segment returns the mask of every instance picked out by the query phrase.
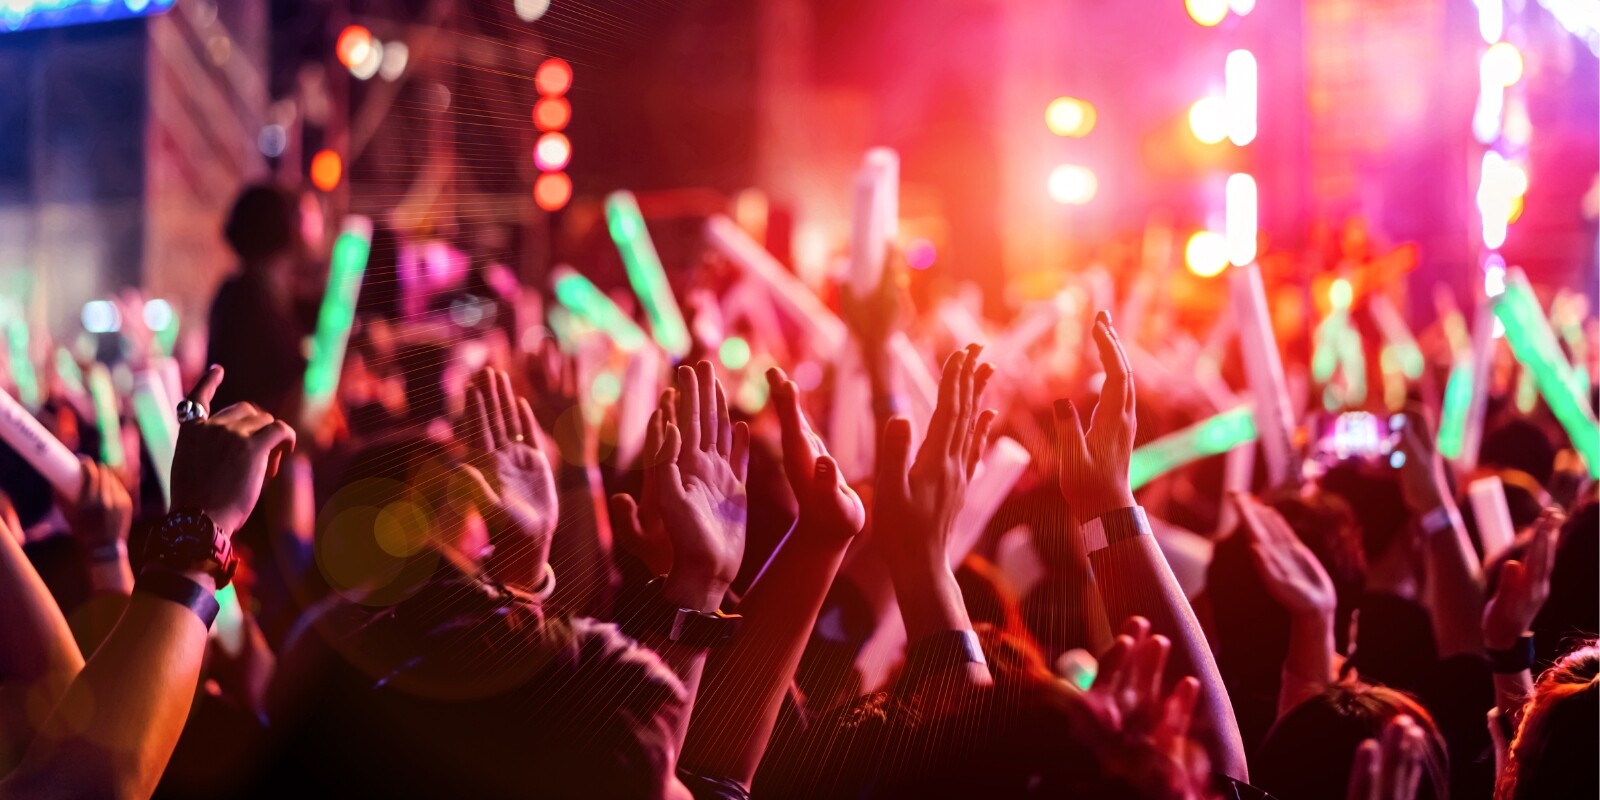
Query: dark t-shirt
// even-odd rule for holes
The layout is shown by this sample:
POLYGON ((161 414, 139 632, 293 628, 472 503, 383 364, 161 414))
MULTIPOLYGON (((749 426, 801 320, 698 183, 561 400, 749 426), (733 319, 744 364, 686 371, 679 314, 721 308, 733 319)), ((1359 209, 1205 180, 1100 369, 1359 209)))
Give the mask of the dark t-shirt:
POLYGON ((282 415, 298 390, 307 364, 301 348, 305 332, 289 308, 280 307, 261 277, 247 271, 228 279, 218 290, 210 310, 207 364, 220 364, 226 370, 225 378, 212 403, 213 411, 241 401, 249 401, 276 415, 282 415))

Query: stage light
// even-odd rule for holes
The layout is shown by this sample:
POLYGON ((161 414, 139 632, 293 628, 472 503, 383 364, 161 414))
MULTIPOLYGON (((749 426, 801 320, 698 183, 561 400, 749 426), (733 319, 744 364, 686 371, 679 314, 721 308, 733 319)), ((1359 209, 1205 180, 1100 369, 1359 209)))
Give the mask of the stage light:
POLYGON ((409 47, 403 42, 397 41, 384 45, 382 62, 378 70, 379 75, 386 81, 394 81, 403 75, 409 60, 409 47))
POLYGON ((565 206, 571 198, 572 188, 570 178, 563 172, 549 172, 539 176, 535 183, 534 190, 536 204, 543 210, 548 212, 557 210, 565 206))
POLYGON ((1486 43, 1492 44, 1499 41, 1503 33, 1504 15, 1504 9, 1503 0, 1473 0, 1478 9, 1478 20, 1480 33, 1486 43))
POLYGON ((121 315, 114 303, 104 300, 94 300, 88 302, 83 306, 80 317, 84 329, 90 333, 97 334, 112 333, 120 330, 121 324, 121 315))
POLYGON ((1221 23, 1227 16, 1229 9, 1229 0, 1185 0, 1186 9, 1190 17, 1197 23, 1206 27, 1212 27, 1221 23))
POLYGON ((1353 287, 1348 279, 1341 277, 1333 280, 1329 288, 1329 301, 1332 308, 1340 310, 1348 309, 1353 301, 1353 287))
POLYGON ((1229 53, 1225 62, 1225 101, 1227 137, 1236 145, 1243 146, 1253 141, 1257 133, 1257 100, 1258 68, 1256 59, 1250 51, 1239 49, 1229 53))
POLYGON ((535 84, 540 94, 548 97, 561 96, 572 86, 573 73, 570 65, 564 59, 552 57, 541 63, 535 74, 535 84))
POLYGON ((1501 134, 1505 104, 1505 88, 1495 84, 1489 75, 1480 74, 1480 92, 1475 106, 1471 124, 1473 135, 1480 144, 1489 145, 1501 134))
POLYGON ((534 22, 541 18, 548 10, 551 4, 550 0, 514 0, 513 7, 516 14, 523 22, 534 22))
POLYGON ((1203 230, 1192 234, 1185 247, 1185 263, 1190 272, 1201 277, 1213 277, 1221 273, 1228 265, 1228 243, 1223 235, 1207 230, 1203 230))
POLYGON ((1097 115, 1092 103, 1073 97, 1057 97, 1047 107, 1045 116, 1047 126, 1056 135, 1066 137, 1084 137, 1092 131, 1097 121, 1097 115))
POLYGON ((747 341, 741 337, 735 336, 730 336, 723 341, 718 350, 719 359, 724 367, 731 370, 741 370, 749 364, 751 357, 751 349, 747 341))
POLYGON ((324 149, 315 154, 312 160, 310 168, 310 177, 314 186, 323 192, 331 192, 337 187, 341 180, 343 167, 340 155, 332 150, 324 149))
POLYGON ((1244 16, 1249 14, 1256 7, 1256 0, 1229 0, 1228 4, 1231 11, 1238 16, 1244 16))
POLYGON ((1256 182, 1249 174, 1235 173, 1227 179, 1225 190, 1225 223, 1228 259, 1234 266, 1243 266, 1254 261, 1257 254, 1258 203, 1256 182))
POLYGON ((915 239, 907 245, 905 255, 908 266, 917 270, 925 270, 929 268, 936 262, 937 252, 932 242, 926 239, 915 239))
POLYGON ((360 80, 367 80, 377 75, 384 59, 385 48, 382 42, 374 38, 365 52, 365 57, 360 61, 350 66, 349 69, 352 75, 360 80))
POLYGON ((564 129, 570 121, 571 113, 571 107, 567 100, 557 97, 546 97, 537 101, 533 109, 533 120, 536 127, 542 131, 559 131, 564 129))
POLYGON ((1064 164, 1054 168, 1048 177, 1048 191, 1053 200, 1061 204, 1082 205, 1091 201, 1097 192, 1097 180, 1095 174, 1087 168, 1078 165, 1064 164))
POLYGON ((1499 42, 1490 46, 1482 57, 1480 67, 1482 76, 1486 84, 1508 88, 1518 82, 1523 74, 1524 64, 1522 56, 1516 47, 1508 42, 1499 42))
POLYGON ((570 161, 571 153, 571 145, 567 137, 560 133, 552 132, 541 135, 537 141, 535 148, 535 163, 541 170, 552 171, 558 171, 564 169, 570 161))
POLYGON ((357 66, 371 58, 375 40, 370 31, 362 25, 350 25, 343 29, 336 41, 336 57, 348 69, 354 70, 357 66))
POLYGON ((1205 144, 1218 144, 1228 136, 1228 107, 1222 98, 1206 97, 1197 101, 1191 106, 1188 117, 1190 130, 1199 141, 1205 144))

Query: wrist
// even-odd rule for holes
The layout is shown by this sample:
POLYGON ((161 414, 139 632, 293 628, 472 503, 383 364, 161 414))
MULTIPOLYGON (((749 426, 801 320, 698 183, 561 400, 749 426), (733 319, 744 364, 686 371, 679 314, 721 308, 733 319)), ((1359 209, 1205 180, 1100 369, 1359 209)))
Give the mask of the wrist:
POLYGON ((1527 633, 1526 627, 1507 623, 1490 623, 1485 625, 1484 638, 1484 645, 1486 650, 1507 650, 1517 646, 1522 637, 1527 633))
POLYGON ((726 594, 730 582, 705 571, 688 568, 680 568, 675 565, 672 571, 668 573, 662 587, 661 596, 663 600, 680 608, 687 608, 703 613, 711 613, 719 609, 726 594))
POLYGON ((792 545, 813 550, 834 551, 847 549, 857 532, 844 522, 836 520, 825 520, 809 517, 802 508, 794 527, 794 533, 791 539, 792 545))

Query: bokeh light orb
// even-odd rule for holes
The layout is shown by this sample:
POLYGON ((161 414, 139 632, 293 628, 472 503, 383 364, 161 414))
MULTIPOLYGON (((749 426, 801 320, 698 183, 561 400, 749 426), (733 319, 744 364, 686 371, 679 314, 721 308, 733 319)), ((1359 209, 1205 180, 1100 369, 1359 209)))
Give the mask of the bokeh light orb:
POLYGON ((1091 201, 1097 192, 1098 184, 1095 174, 1087 168, 1079 165, 1064 164, 1056 167, 1050 173, 1047 186, 1050 196, 1058 203, 1069 205, 1082 205, 1091 201))
POLYGON ((1185 248, 1185 263, 1190 272, 1201 277, 1213 277, 1220 274, 1228 265, 1227 239, 1222 234, 1207 230, 1195 232, 1189 239, 1185 248))
POLYGON ((905 256, 908 266, 917 270, 925 270, 932 267, 937 257, 937 252, 933 243, 926 239, 919 239, 912 240, 906 247, 905 256))
POLYGON ((314 186, 318 189, 325 192, 331 192, 337 187, 342 177, 342 159, 338 153, 332 150, 324 149, 315 154, 310 165, 310 178, 314 186))
POLYGON ((565 93, 572 85, 573 73, 571 66, 564 59, 552 57, 541 63, 535 74, 535 81, 536 87, 540 94, 549 97, 559 96, 565 93))
POLYGON ((154 298, 145 302, 142 307, 141 314, 146 325, 151 331, 165 331, 172 323, 175 315, 171 305, 167 300, 160 298, 154 298))
POLYGON ((81 322, 85 330, 90 333, 97 334, 116 332, 121 329, 121 318, 120 313, 115 304, 105 300, 93 300, 84 304, 80 316, 81 322))
POLYGON ((359 25, 350 25, 342 30, 336 41, 336 55, 341 64, 348 69, 353 69, 372 58, 375 39, 366 27, 359 25))
POLYGON ((1329 289, 1329 302, 1335 309, 1348 309, 1353 301, 1353 286, 1348 279, 1341 277, 1331 282, 1329 289))
POLYGON ((723 341, 718 350, 719 359, 724 367, 731 370, 739 370, 744 368, 750 363, 752 352, 749 344, 744 338, 737 336, 730 336, 723 341))
POLYGON ((1227 138, 1228 130, 1227 108, 1226 103, 1221 97, 1205 97, 1195 102, 1189 110, 1188 121, 1191 132, 1203 144, 1217 144, 1227 138))
POLYGON ((539 176, 534 185, 534 194, 536 203, 540 209, 548 212, 558 210, 566 205, 571 198, 572 188, 570 178, 563 172, 549 172, 539 176))
POLYGON ((1485 80, 1502 87, 1509 87, 1517 83, 1523 75, 1524 62, 1520 52, 1512 43, 1501 41, 1490 46, 1482 57, 1481 65, 1482 75, 1485 80))
POLYGON ((1226 17, 1229 11, 1229 0, 1185 0, 1185 8, 1192 20, 1205 27, 1212 27, 1221 23, 1226 17))
POLYGON ((514 0, 513 7, 516 14, 523 22, 534 22, 541 18, 548 10, 551 4, 550 0, 514 0))
POLYGON ((1084 137, 1092 131, 1097 121, 1097 115, 1093 105, 1081 99, 1072 97, 1057 97, 1047 107, 1045 116, 1047 126, 1056 135, 1066 137, 1084 137))
POLYGON ((550 132, 540 136, 535 145, 535 163, 541 170, 556 171, 564 169, 570 161, 571 155, 571 143, 565 135, 555 132, 550 132))
POLYGON ((563 130, 569 122, 571 117, 571 108, 569 103, 566 99, 558 97, 546 97, 537 101, 533 109, 533 121, 537 129, 544 131, 556 131, 563 130))

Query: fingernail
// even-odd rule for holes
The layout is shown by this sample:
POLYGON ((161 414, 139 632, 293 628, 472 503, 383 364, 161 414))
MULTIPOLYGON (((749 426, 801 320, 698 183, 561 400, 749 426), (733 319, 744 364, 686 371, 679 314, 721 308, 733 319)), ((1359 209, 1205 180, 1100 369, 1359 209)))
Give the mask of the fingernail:
POLYGON ((1096 323, 1102 322, 1109 327, 1113 324, 1109 310, 1100 310, 1096 316, 1096 323))

